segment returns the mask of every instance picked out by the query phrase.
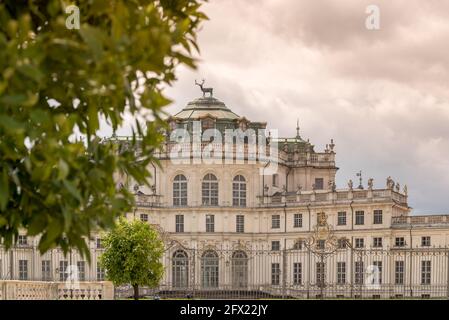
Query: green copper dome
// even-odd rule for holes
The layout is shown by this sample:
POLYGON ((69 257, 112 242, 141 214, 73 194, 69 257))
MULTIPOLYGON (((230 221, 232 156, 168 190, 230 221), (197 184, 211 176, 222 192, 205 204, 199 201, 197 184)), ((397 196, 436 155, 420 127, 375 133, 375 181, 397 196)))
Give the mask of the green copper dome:
POLYGON ((186 107, 172 117, 179 119, 200 119, 209 116, 219 119, 226 119, 233 120, 241 118, 232 111, 221 101, 213 97, 202 97, 194 100, 188 103, 186 107))

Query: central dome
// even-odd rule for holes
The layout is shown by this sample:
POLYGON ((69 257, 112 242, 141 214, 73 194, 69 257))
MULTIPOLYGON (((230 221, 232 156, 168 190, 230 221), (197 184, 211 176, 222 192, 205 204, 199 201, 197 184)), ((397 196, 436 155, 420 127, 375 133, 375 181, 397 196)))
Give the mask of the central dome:
POLYGON ((186 107, 173 116, 176 118, 181 119, 199 119, 203 118, 207 116, 211 116, 218 119, 231 119, 229 120, 239 119, 240 117, 232 111, 221 101, 213 97, 200 97, 188 103, 186 107))

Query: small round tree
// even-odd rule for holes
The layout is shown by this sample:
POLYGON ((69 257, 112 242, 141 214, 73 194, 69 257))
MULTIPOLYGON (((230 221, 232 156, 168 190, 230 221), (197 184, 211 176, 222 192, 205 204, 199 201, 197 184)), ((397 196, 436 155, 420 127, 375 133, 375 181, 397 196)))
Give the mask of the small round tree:
POLYGON ((161 260, 164 250, 164 246, 157 231, 151 226, 144 222, 135 220, 130 222, 124 219, 120 219, 116 227, 105 236, 103 241, 105 250, 100 259, 100 263, 106 270, 106 278, 111 281, 116 285, 130 284, 133 288, 134 292, 134 299, 139 299, 139 286, 143 286, 156 287, 163 275, 163 267, 161 260))

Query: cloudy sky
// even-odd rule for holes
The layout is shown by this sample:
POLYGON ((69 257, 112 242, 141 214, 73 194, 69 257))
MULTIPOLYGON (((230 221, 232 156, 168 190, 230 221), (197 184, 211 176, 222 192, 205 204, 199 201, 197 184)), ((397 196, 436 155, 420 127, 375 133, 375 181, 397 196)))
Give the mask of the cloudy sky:
POLYGON ((333 137, 336 146, 338 171, 337 187, 344 188, 348 179, 356 180, 355 173, 362 169, 365 182, 370 176, 374 178, 375 187, 384 187, 386 177, 390 175, 402 185, 407 184, 409 192, 409 202, 415 213, 449 213, 449 1, 431 0, 347 0, 343 1, 333 0, 213 0, 202 8, 211 20, 204 24, 199 36, 201 59, 198 70, 179 69, 178 82, 166 92, 176 102, 167 109, 171 114, 179 110, 189 101, 201 94, 193 79, 206 79, 206 85, 214 87, 214 95, 228 105, 233 111, 254 121, 268 121, 268 127, 278 129, 281 136, 294 136, 297 117, 300 122, 301 136, 311 141, 320 152, 333 137), (372 3, 380 7, 380 30, 369 30, 365 27, 366 7, 372 3))

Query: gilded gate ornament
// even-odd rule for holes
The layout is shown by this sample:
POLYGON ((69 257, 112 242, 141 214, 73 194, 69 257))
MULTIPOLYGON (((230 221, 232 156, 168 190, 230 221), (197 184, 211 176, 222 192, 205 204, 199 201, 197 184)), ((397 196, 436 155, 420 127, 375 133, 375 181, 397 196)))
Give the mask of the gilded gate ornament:
POLYGON ((334 231, 331 225, 328 224, 327 219, 328 218, 325 212, 318 212, 317 215, 317 223, 313 229, 313 234, 307 239, 303 240, 304 245, 314 253, 320 255, 325 255, 330 254, 334 252, 338 249, 338 238, 334 235, 334 231))

